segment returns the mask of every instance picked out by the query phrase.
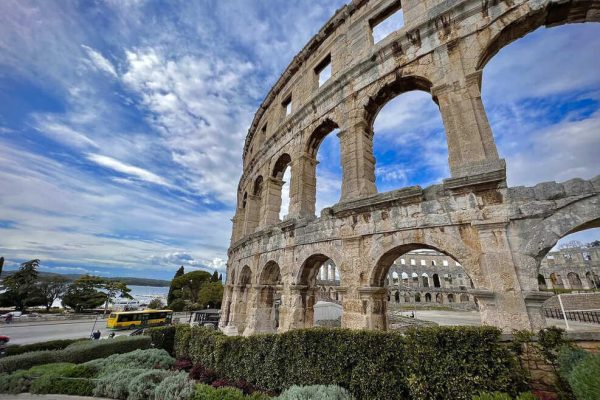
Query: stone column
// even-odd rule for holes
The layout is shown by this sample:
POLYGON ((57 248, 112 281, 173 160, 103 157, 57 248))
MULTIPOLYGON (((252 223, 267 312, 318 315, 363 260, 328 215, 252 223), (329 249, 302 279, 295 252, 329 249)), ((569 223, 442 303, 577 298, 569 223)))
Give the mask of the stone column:
POLYGON ((235 216, 231 219, 233 225, 232 229, 231 246, 236 242, 242 238, 244 231, 244 215, 243 210, 237 209, 235 216))
POLYGON ((437 99, 446 131, 449 157, 449 166, 453 178, 461 177, 496 171, 505 171, 504 161, 499 158, 493 136, 481 98, 480 85, 482 70, 479 70, 452 84, 442 84, 431 88, 432 96, 437 99))
POLYGON ((375 181, 375 159, 373 153, 373 133, 364 120, 361 120, 345 128, 338 133, 340 140, 342 169, 343 173, 342 182, 341 197, 340 201, 348 201, 376 194, 377 192, 375 181))
POLYGON ((261 205, 259 196, 252 195, 248 195, 246 204, 245 213, 244 227, 243 231, 245 236, 249 235, 255 232, 259 224, 260 216, 260 207, 261 205))
POLYGON ((293 160, 291 166, 292 170, 292 174, 290 186, 290 203, 288 215, 292 218, 315 218, 316 188, 316 170, 317 160, 305 153, 293 160))
POLYGON ((274 225, 280 222, 279 214, 281 209, 282 199, 282 187, 284 183, 282 180, 271 177, 266 179, 262 197, 263 201, 262 208, 263 212, 261 221, 259 225, 261 229, 274 225))
POLYGON ((522 290, 516 265, 514 261, 507 236, 507 223, 503 222, 496 223, 474 223, 474 227, 478 230, 480 246, 483 252, 479 259, 480 267, 482 274, 485 278, 493 295, 493 302, 491 296, 484 302, 480 302, 480 309, 483 324, 498 326, 505 332, 509 332, 515 329, 533 329, 530 313, 534 309, 527 309, 525 298, 527 293, 522 290))

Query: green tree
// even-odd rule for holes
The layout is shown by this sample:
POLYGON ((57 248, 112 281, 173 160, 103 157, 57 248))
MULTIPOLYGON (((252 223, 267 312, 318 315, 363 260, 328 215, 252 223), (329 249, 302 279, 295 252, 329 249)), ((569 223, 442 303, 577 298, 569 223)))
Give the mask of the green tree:
POLYGON ((217 271, 215 270, 212 275, 211 278, 211 282, 215 282, 219 281, 219 276, 217 271))
POLYGON ((66 291, 69 285, 68 280, 61 276, 53 276, 41 278, 37 285, 40 294, 44 301, 45 306, 47 311, 49 310, 55 300, 62 296, 66 291))
POLYGON ((108 303, 118 296, 122 298, 132 299, 132 296, 129 294, 131 290, 127 286, 124 282, 120 281, 110 280, 100 278, 99 288, 105 292, 107 296, 105 301, 104 314, 106 314, 108 307, 108 303))
POLYGON ((184 268, 182 265, 176 272, 170 286, 167 298, 167 304, 171 304, 175 299, 175 295, 174 291, 176 290, 174 287, 174 280, 181 276, 185 274, 184 268))
POLYGON ((174 279, 173 281, 174 291, 176 297, 189 300, 193 303, 198 303, 198 295, 200 290, 203 285, 211 280, 211 274, 205 271, 192 271, 174 279))
POLYGON ((98 307, 106 301, 107 297, 106 293, 99 291, 99 280, 102 278, 86 275, 77 279, 69 285, 62 299, 62 305, 73 309, 77 312, 80 312, 86 309, 92 309, 98 307))
POLYGON ((109 280, 101 277, 86 275, 74 281, 69 287, 63 297, 63 304, 79 312, 85 309, 89 309, 97 307, 104 303, 106 313, 109 301, 117 297, 126 298, 131 298, 130 291, 126 284, 120 281, 109 280))
POLYGON ((43 304, 39 291, 36 285, 38 278, 38 273, 37 268, 39 267, 40 259, 34 259, 21 264, 19 270, 4 279, 4 285, 7 289, 5 295, 15 307, 18 311, 25 311, 28 306, 38 305, 43 304))
POLYGON ((219 280, 218 282, 208 282, 202 286, 199 292, 199 297, 198 302, 201 306, 201 308, 220 308, 224 289, 222 284, 219 280))
POLYGON ((163 304, 161 299, 159 298, 155 298, 151 300, 148 305, 148 309, 161 309, 163 308, 163 304))
POLYGON ((0 257, 0 276, 1 276, 3 268, 4 262, 4 257, 0 257))

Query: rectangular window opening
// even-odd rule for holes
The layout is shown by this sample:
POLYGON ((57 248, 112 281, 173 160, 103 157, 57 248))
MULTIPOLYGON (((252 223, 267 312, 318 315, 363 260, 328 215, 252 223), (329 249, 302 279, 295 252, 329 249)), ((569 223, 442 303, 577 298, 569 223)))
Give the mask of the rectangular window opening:
POLYGON ((286 117, 289 116, 292 112, 292 97, 290 96, 283 101, 282 105, 285 111, 285 115, 286 117))
POLYGON ((371 24, 373 39, 375 44, 384 39, 394 32, 400 29, 404 26, 404 18, 402 9, 399 7, 391 7, 390 9, 383 12, 377 17, 371 20, 371 24))
POLYGON ((331 55, 328 55, 324 60, 319 63, 315 69, 315 73, 318 77, 318 86, 321 87, 325 82, 331 78, 332 74, 331 55))

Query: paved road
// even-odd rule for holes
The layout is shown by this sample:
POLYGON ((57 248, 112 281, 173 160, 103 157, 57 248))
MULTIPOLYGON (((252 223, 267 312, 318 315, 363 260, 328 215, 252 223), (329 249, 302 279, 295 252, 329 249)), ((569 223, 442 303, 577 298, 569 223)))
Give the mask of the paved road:
MULTIPOLYGON (((81 320, 30 322, 16 323, 7 325, 5 324, 0 324, 0 335, 8 335, 11 339, 9 344, 26 344, 50 340, 61 339, 72 339, 89 337, 94 325, 94 320, 86 319, 81 320)), ((96 328, 101 330, 103 336, 108 334, 105 320, 99 319, 96 328)))

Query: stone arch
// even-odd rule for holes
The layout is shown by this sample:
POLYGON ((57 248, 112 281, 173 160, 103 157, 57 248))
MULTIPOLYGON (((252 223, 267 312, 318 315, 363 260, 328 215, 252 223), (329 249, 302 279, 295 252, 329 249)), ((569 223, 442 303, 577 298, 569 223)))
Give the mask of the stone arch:
POLYGON ((488 37, 487 43, 482 47, 474 70, 482 70, 489 61, 503 48, 543 26, 550 27, 562 25, 569 23, 594 22, 600 22, 600 13, 588 11, 597 10, 597 2, 592 0, 586 1, 576 1, 562 2, 547 0, 542 7, 534 7, 528 2, 523 3, 510 12, 510 16, 494 20, 482 33, 481 37, 488 37))
MULTIPOLYGON (((416 90, 420 90, 430 93, 433 85, 428 79, 418 76, 404 76, 396 75, 392 81, 381 86, 376 86, 377 90, 373 95, 369 96, 364 107, 364 120, 371 134, 373 133, 373 127, 376 117, 384 106, 393 99, 404 93, 416 90)), ((437 99, 432 96, 433 100, 437 103, 437 99)))
POLYGON ((600 195, 595 195, 574 202, 560 209, 529 227, 527 231, 532 233, 528 240, 524 241, 520 247, 520 253, 533 258, 537 261, 538 270, 541 261, 547 254, 558 242, 562 238, 570 234, 592 228, 596 228, 600 227, 600 195))
POLYGON ((421 276, 422 280, 422 286, 425 287, 429 287, 429 278, 428 274, 424 272, 421 276))
POLYGON ((279 156, 274 165, 272 170, 271 177, 281 180, 282 179, 286 169, 290 166, 291 162, 291 157, 288 153, 284 153, 279 156))
POLYGON ((339 129, 339 125, 330 118, 326 118, 313 130, 311 134, 307 139, 304 149, 307 155, 315 160, 320 146, 324 139, 332 132, 337 129, 339 129))
POLYGON ((453 293, 449 293, 447 296, 447 299, 448 303, 454 303, 455 301, 454 295, 453 293))
POLYGON ((555 272, 554 272, 550 274, 550 279, 554 288, 564 288, 564 283, 561 276, 559 275, 555 272))
POLYGON ((233 320, 236 327, 240 332, 244 332, 247 325, 247 319, 250 296, 250 290, 252 286, 252 282, 253 276, 251 268, 247 265, 244 265, 241 270, 237 287, 236 300, 234 307, 234 315, 233 320))
POLYGON ((430 302, 432 301, 432 297, 431 293, 426 293, 425 296, 425 302, 430 302))
POLYGON ((468 268, 471 264, 473 257, 470 250, 465 247, 463 243, 458 241, 449 234, 436 232, 429 237, 436 245, 420 242, 415 242, 408 240, 404 240, 399 236, 395 238, 385 247, 376 260, 375 265, 371 270, 369 282, 372 287, 382 287, 386 275, 389 269, 397 258, 411 251, 419 249, 429 249, 437 251, 457 260, 464 266, 465 272, 470 275, 470 271, 475 268, 468 268))
POLYGON ((469 295, 465 293, 461 294, 459 300, 460 298, 460 302, 469 302, 469 295))
POLYGON ((567 278, 569 282, 571 289, 581 289, 583 288, 581 279, 577 273, 571 271, 567 274, 567 278))
POLYGON ((279 305, 281 301, 282 285, 282 276, 280 268, 277 262, 272 260, 267 262, 260 273, 258 279, 256 307, 253 320, 253 333, 275 333, 279 326, 279 305))
MULTIPOLYGON (((325 263, 330 261, 334 267, 337 266, 336 262, 330 257, 322 253, 315 253, 308 257, 302 264, 295 280, 296 289, 302 305, 302 312, 301 321, 295 321, 295 326, 310 327, 314 325, 314 306, 317 301, 317 292, 319 289, 316 285, 316 279, 321 270, 321 268, 325 263)), ((335 289, 332 296, 331 291, 327 289, 323 292, 333 300, 335 299, 335 289)))
POLYGON ((436 273, 437 274, 433 274, 432 278, 433 280, 433 284, 435 288, 441 288, 441 283, 439 277, 440 276, 436 273))

